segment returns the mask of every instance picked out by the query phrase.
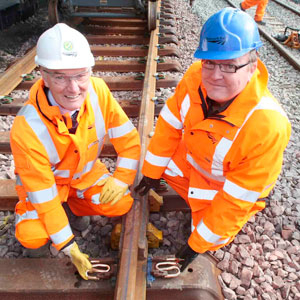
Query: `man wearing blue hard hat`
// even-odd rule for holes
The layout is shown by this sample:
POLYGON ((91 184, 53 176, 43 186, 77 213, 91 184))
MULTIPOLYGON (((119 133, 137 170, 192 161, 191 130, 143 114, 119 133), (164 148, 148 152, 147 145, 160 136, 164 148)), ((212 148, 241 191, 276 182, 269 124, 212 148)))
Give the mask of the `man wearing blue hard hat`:
POLYGON ((181 272, 187 267, 199 253, 216 250, 227 245, 231 242, 251 216, 265 208, 266 198, 272 190, 281 171, 284 151, 288 143, 291 131, 291 125, 283 109, 267 88, 268 78, 267 69, 257 56, 257 49, 262 46, 256 22, 247 14, 240 9, 224 8, 209 18, 201 30, 199 46, 194 55, 201 60, 196 62, 188 69, 177 87, 174 95, 168 99, 159 116, 154 135, 151 140, 145 158, 142 171, 144 176, 135 190, 144 195, 149 189, 158 187, 160 178, 164 178, 167 182, 187 203, 191 209, 191 234, 186 244, 175 255, 182 260, 181 272))

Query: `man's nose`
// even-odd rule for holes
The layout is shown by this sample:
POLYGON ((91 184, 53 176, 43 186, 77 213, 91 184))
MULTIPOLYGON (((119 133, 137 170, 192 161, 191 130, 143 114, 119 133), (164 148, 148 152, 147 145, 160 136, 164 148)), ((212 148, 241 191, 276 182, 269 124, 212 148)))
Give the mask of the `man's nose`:
POLYGON ((75 78, 71 77, 69 77, 68 80, 68 85, 67 83, 68 89, 73 90, 78 90, 79 88, 79 86, 75 78))
POLYGON ((223 78, 224 75, 220 68, 220 67, 221 66, 216 64, 214 68, 211 72, 211 77, 214 79, 218 79, 223 78))

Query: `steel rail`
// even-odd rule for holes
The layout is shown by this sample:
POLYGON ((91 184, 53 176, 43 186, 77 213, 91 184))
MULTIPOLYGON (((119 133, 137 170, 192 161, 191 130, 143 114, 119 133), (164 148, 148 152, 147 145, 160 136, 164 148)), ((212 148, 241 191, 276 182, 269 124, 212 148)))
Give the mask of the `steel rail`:
MULTIPOLYGON (((125 216, 124 229, 122 236, 121 247, 121 256, 119 266, 119 272, 117 277, 117 281, 114 300, 141 300, 146 299, 146 269, 147 264, 148 248, 146 235, 146 231, 149 215, 148 201, 146 196, 141 197, 136 194, 134 204, 130 212, 125 216)), ((158 34, 159 30, 159 20, 157 19, 156 29, 151 32, 143 89, 139 119, 138 131, 141 138, 141 154, 140 163, 144 159, 149 141, 149 133, 153 130, 154 110, 154 102, 150 100, 155 96, 156 82, 155 74, 157 69, 157 63, 155 59, 157 55, 158 34)), ((141 164, 139 164, 137 175, 135 183, 139 182, 142 176, 141 171, 141 164)), ((157 3, 157 10, 159 13, 160 4, 160 0, 157 3)))
POLYGON ((289 5, 279 0, 271 0, 274 2, 291 11, 296 14, 300 16, 300 11, 289 5))
MULTIPOLYGON (((286 50, 284 46, 283 46, 275 39, 264 29, 263 30, 262 26, 258 25, 258 28, 261 35, 271 43, 274 47, 280 54, 282 56, 298 71, 300 71, 300 63, 298 59, 294 56, 287 50, 286 50)), ((236 5, 229 0, 225 0, 233 7, 238 8, 236 5)))

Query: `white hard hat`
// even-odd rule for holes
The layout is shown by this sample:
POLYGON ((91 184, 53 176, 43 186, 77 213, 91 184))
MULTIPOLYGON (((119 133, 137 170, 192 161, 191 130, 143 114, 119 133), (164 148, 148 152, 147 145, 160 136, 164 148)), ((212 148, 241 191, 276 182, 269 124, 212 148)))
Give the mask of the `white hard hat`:
POLYGON ((74 69, 95 66, 95 61, 87 40, 80 32, 63 23, 59 23, 54 26, 43 33, 40 37, 37 44, 37 54, 35 57, 35 61, 37 65, 45 67, 49 69, 74 69))

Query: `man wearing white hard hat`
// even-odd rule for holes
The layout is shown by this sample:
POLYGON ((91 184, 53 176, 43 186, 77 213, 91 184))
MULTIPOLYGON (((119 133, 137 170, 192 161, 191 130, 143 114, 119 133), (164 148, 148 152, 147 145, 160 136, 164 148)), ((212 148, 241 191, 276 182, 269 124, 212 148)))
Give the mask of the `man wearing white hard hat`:
POLYGON ((39 65, 42 78, 35 83, 30 91, 29 99, 16 117, 11 132, 11 146, 15 164, 15 171, 17 179, 16 188, 19 198, 16 208, 16 237, 32 257, 41 255, 50 240, 55 248, 69 256, 83 278, 89 279, 88 272, 93 269, 87 255, 82 253, 75 241, 72 229, 81 231, 89 227, 89 215, 119 216, 128 212, 133 202, 128 186, 133 183, 140 155, 140 143, 137 131, 115 99, 102 79, 91 77, 92 67, 95 63, 90 47, 86 39, 81 33, 65 24, 60 23, 44 32, 38 40, 35 61, 39 65), (107 133, 118 155, 117 165, 114 173, 111 175, 99 158, 104 142, 104 138, 107 133))

